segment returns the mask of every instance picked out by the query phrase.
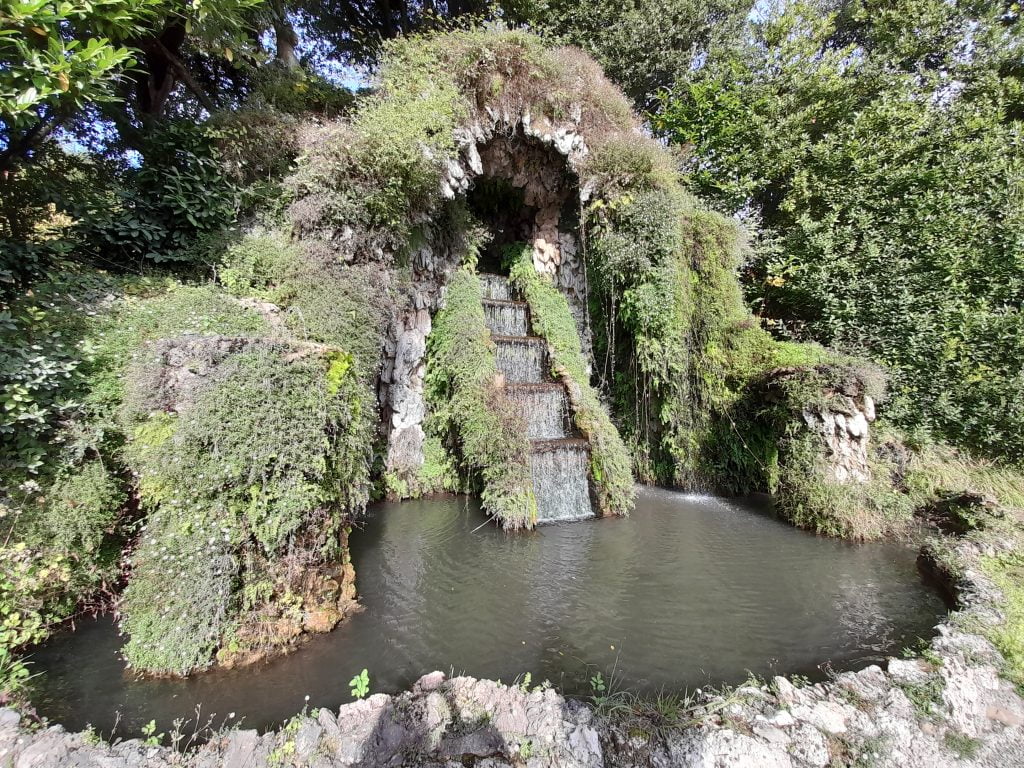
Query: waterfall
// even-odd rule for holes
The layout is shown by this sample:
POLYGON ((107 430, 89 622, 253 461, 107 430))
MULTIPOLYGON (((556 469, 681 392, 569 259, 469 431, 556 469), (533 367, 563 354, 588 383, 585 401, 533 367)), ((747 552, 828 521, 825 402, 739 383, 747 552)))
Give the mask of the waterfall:
POLYGON ((501 301, 486 299, 483 304, 487 326, 493 334, 498 335, 526 337, 528 332, 527 306, 525 302, 501 301))
POLYGON ((498 300, 508 300, 512 299, 510 286, 507 278, 503 276, 493 274, 483 273, 479 275, 481 286, 483 299, 498 300))
POLYGON ((549 383, 540 384, 507 384, 507 392, 509 399, 518 404, 527 421, 528 437, 532 440, 553 440, 567 437, 567 408, 565 390, 561 384, 549 383))
POLYGON ((507 382, 541 383, 544 379, 544 361, 546 356, 544 342, 538 338, 520 337, 495 337, 497 367, 505 376, 507 382))
POLYGON ((546 341, 530 334, 529 305, 516 299, 507 278, 497 275, 481 274, 481 303, 496 350, 496 365, 505 378, 505 394, 524 417, 531 446, 530 463, 532 481, 538 509, 538 523, 578 520, 593 517, 589 486, 589 445, 586 440, 571 436, 572 426, 565 385, 553 381, 548 370, 546 341))
POLYGON ((582 440, 559 440, 535 445, 531 458, 531 472, 538 508, 537 523, 545 523, 577 520, 593 517, 589 492, 587 443, 582 440))

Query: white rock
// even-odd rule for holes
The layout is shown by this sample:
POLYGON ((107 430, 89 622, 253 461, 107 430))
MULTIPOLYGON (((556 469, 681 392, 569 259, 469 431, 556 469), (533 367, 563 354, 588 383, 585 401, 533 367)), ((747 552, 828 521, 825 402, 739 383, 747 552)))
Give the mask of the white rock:
POLYGON ((849 434, 856 439, 867 435, 868 427, 868 422, 863 412, 858 411, 854 416, 850 417, 847 421, 846 427, 849 434))
POLYGON ((768 722, 777 727, 789 727, 795 725, 797 721, 789 711, 785 710, 778 710, 772 717, 768 718, 768 722))

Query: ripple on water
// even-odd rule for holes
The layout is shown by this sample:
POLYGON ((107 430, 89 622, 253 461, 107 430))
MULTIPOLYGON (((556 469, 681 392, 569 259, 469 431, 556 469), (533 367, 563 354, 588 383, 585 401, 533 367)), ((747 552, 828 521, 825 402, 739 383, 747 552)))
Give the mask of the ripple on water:
POLYGON ((487 524, 475 501, 459 498, 375 505, 363 530, 352 535, 353 557, 364 610, 329 635, 315 638, 298 653, 248 669, 205 673, 186 680, 137 680, 125 673, 117 655, 122 641, 108 618, 86 623, 78 632, 62 635, 34 655, 40 677, 35 698, 40 712, 75 729, 90 723, 108 733, 119 710, 124 733, 134 732, 151 719, 166 729, 176 717, 190 717, 198 703, 207 714, 234 712, 253 728, 281 722, 305 705, 335 707, 349 699, 347 680, 367 666, 374 691, 402 689, 428 670, 439 669, 510 681, 528 671, 536 683, 546 678, 568 691, 586 693, 588 672, 614 670, 624 686, 652 692, 743 680, 748 670, 763 675, 784 672, 820 676, 821 664, 839 669, 861 667, 933 633, 944 604, 917 574, 914 551, 891 544, 856 545, 812 536, 771 518, 762 505, 643 488, 632 517, 547 526, 533 533, 511 535, 487 524))

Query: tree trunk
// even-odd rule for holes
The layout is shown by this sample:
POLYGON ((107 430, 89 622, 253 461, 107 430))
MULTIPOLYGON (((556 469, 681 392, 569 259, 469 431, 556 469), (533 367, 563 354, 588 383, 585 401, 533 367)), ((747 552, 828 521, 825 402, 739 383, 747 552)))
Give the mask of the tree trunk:
POLYGON ((177 72, 172 62, 172 58, 179 50, 185 38, 185 27, 183 23, 170 22, 158 36, 139 41, 135 44, 143 53, 143 67, 137 71, 134 77, 137 102, 140 113, 145 116, 154 117, 162 114, 166 101, 177 82, 177 72))
POLYGON ((296 51, 299 40, 294 28, 283 12, 279 17, 275 12, 274 24, 273 22, 276 40, 276 60, 288 69, 299 69, 300 63, 296 51))

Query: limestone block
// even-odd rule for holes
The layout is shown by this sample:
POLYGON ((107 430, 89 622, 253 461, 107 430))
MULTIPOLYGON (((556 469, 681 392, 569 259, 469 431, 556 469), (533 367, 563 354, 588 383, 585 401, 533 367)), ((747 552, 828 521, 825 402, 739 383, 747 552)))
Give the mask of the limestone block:
POLYGON ((866 437, 868 432, 868 422, 864 413, 859 411, 847 420, 846 427, 848 432, 851 437, 856 438, 866 437))

